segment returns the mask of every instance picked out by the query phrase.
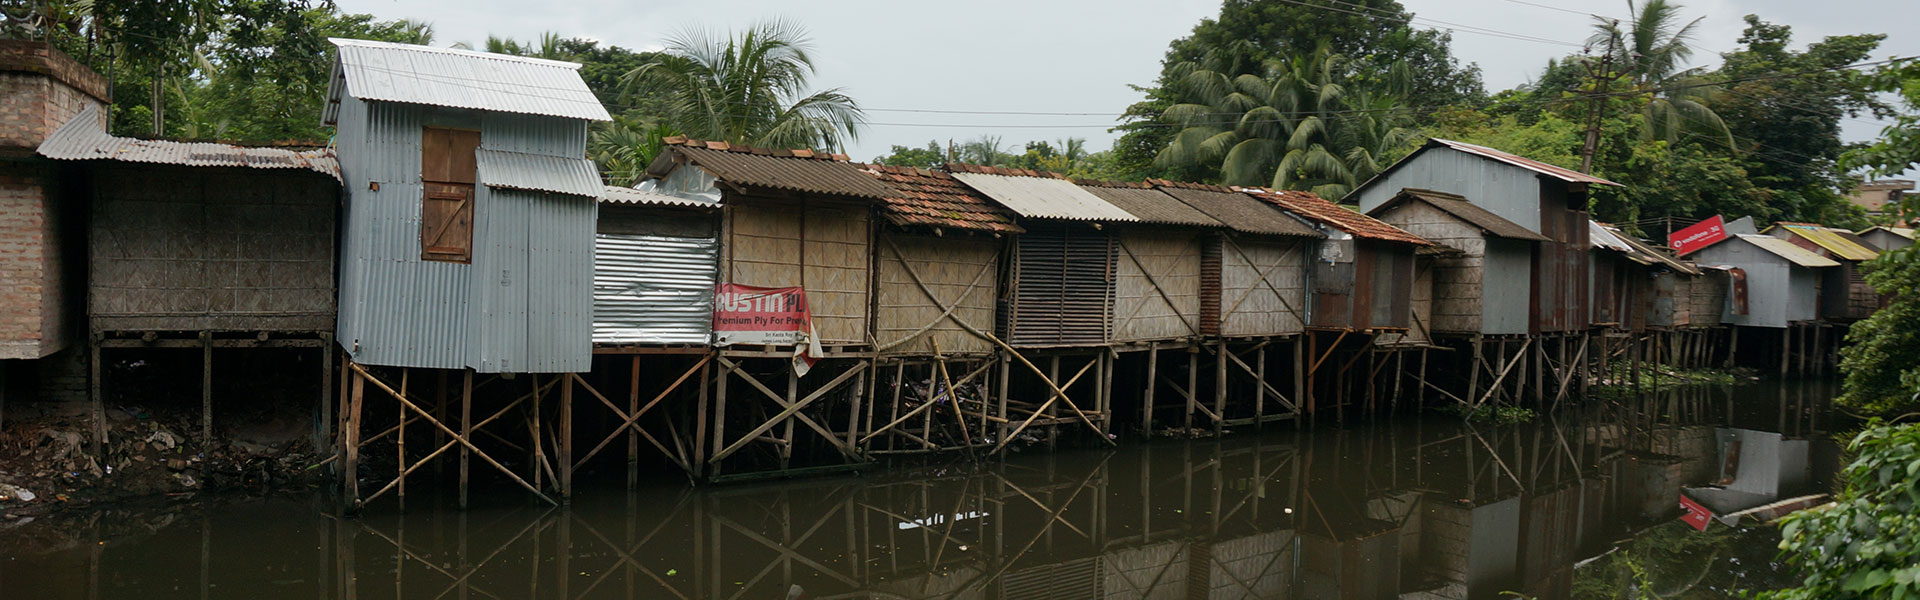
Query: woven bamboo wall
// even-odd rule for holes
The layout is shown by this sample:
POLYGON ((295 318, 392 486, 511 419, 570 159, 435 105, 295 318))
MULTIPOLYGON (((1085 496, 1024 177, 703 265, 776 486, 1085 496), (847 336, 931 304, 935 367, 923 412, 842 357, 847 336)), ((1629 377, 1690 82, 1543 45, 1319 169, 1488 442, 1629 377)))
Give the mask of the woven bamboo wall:
POLYGON ((731 283, 767 287, 804 287, 815 328, 824 344, 862 344, 867 343, 869 263, 871 254, 869 213, 865 206, 833 204, 813 200, 798 202, 762 202, 741 198, 728 210, 726 261, 721 272, 731 283))
POLYGON ((1114 340, 1121 342, 1163 340, 1199 336, 1200 287, 1202 242, 1198 232, 1170 229, 1125 231, 1116 235, 1118 250, 1116 291, 1114 311, 1115 327, 1114 340))
POLYGON ((1481 283, 1484 275, 1485 235, 1479 230, 1441 211, 1423 203, 1410 202, 1380 217, 1383 221, 1440 244, 1462 251, 1463 255, 1446 256, 1436 259, 1432 273, 1431 330, 1436 332, 1473 333, 1480 331, 1482 308, 1481 283))
POLYGON ((1288 335, 1301 333, 1304 329, 1306 301, 1303 277, 1306 243, 1244 239, 1222 238, 1218 243, 1222 244, 1221 334, 1229 337, 1288 335))
POLYGON ((115 165, 97 167, 91 220, 88 309, 93 330, 140 330, 321 331, 334 327, 334 205, 339 189, 336 181, 316 174, 232 169, 115 165))
POLYGON ((931 354, 935 341, 943 354, 991 352, 995 345, 971 334, 950 319, 940 318, 943 311, 914 281, 915 276, 937 296, 940 304, 958 307, 952 316, 984 332, 994 329, 1001 240, 986 236, 936 236, 887 231, 878 247, 878 277, 875 325, 876 342, 890 355, 931 354), (904 343, 898 342, 929 324, 934 324, 925 334, 904 343))
POLYGON ((1707 270, 1703 276, 1695 279, 1691 295, 1692 325, 1696 327, 1710 327, 1720 325, 1725 310, 1728 279, 1728 275, 1723 271, 1715 270, 1707 270))

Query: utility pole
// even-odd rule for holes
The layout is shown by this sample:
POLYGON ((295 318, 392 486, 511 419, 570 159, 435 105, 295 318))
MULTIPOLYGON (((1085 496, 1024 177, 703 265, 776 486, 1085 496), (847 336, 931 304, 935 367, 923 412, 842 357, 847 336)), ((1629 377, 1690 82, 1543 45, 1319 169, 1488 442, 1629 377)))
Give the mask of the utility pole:
MULTIPOLYGON (((1616 34, 1609 36, 1607 49, 1600 62, 1599 69, 1595 70, 1590 60, 1585 65, 1592 85, 1586 93, 1591 96, 1586 135, 1582 150, 1581 172, 1590 174, 1594 154, 1596 153, 1599 140, 1602 113, 1605 102, 1604 91, 1614 78, 1611 66, 1615 51, 1615 43, 1618 38, 1616 34)), ((1617 32, 1618 21, 1614 20, 1613 27, 1617 32)))

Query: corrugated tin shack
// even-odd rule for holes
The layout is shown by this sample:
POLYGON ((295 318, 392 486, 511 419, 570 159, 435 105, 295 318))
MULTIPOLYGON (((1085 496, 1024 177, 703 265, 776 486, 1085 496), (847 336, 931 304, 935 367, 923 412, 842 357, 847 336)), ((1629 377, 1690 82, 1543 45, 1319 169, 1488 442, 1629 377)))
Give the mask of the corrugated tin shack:
POLYGON ((1651 285, 1652 259, 1640 253, 1613 230, 1599 223, 1590 221, 1589 239, 1592 250, 1590 294, 1591 324, 1620 331, 1642 331, 1646 326, 1646 315, 1639 310, 1640 288, 1651 285))
POLYGON ((1004 237, 1026 231, 1014 221, 1013 214, 942 171, 881 165, 859 166, 894 190, 880 205, 885 226, 880 227, 875 295, 875 339, 882 354, 932 356, 936 347, 941 355, 992 353, 996 345, 967 330, 993 331, 999 291, 1002 251, 1009 241, 1004 237))
POLYGON ((1197 338, 1219 334, 1218 236, 1224 227, 1220 222, 1148 184, 1077 180, 1078 186, 1141 219, 1138 224, 1116 224, 1111 229, 1117 250, 1113 342, 1128 343, 1197 338))
POLYGON ((542 373, 587 371, 591 358, 594 236, 597 202, 604 189, 593 164, 584 158, 587 123, 609 119, 571 63, 442 48, 337 39, 338 52, 323 121, 337 126, 336 141, 348 198, 343 225, 338 340, 358 362, 372 365, 542 373))
POLYGON ((1825 271, 1838 267, 1840 263, 1813 253, 1784 240, 1760 234, 1739 234, 1690 253, 1689 257, 1700 263, 1726 266, 1734 271, 1728 309, 1721 320, 1727 324, 1768 328, 1785 328, 1792 324, 1817 320, 1819 313, 1821 283, 1825 271))
POLYGON ((1458 254, 1436 258, 1433 287, 1433 329, 1436 333, 1500 335, 1520 335, 1529 333, 1529 292, 1535 245, 1547 241, 1545 237, 1490 212, 1458 195, 1422 189, 1408 189, 1368 211, 1368 215, 1422 238, 1462 251, 1458 254))
POLYGON ((1624 255, 1630 263, 1643 266, 1635 292, 1636 331, 1641 326, 1665 330, 1703 325, 1717 325, 1717 322, 1695 323, 1692 316, 1693 286, 1703 274, 1698 268, 1678 259, 1665 250, 1644 242, 1613 227, 1595 224, 1594 235, 1607 234, 1610 244, 1628 248, 1624 255))
POLYGON ((1600 178, 1482 146, 1432 138, 1424 146, 1360 186, 1349 195, 1368 215, 1397 197, 1404 188, 1428 189, 1455 194, 1492 213, 1546 239, 1536 249, 1529 275, 1531 304, 1527 307, 1528 333, 1569 332, 1587 330, 1589 317, 1590 246, 1587 205, 1590 185, 1616 186, 1620 185, 1600 178))
POLYGON ((1861 264, 1879 256, 1868 241, 1848 231, 1830 228, 1814 224, 1781 222, 1761 233, 1787 241, 1802 248, 1839 263, 1839 268, 1824 271, 1820 307, 1820 318, 1842 322, 1866 318, 1881 307, 1882 297, 1866 282, 1861 264))
POLYGON ((1855 233, 1867 242, 1872 249, 1882 252, 1906 248, 1914 245, 1914 229, 1902 227, 1876 226, 1855 233))
POLYGON ((713 303, 718 269, 717 198, 694 194, 672 195, 656 190, 608 186, 601 195, 594 244, 593 341, 596 345, 663 344, 706 346, 712 333, 713 303))
POLYGON ((1414 328, 1411 306, 1415 279, 1415 252, 1432 244, 1418 236, 1326 200, 1310 192, 1245 189, 1250 194, 1315 224, 1328 238, 1320 243, 1311 280, 1314 292, 1309 303, 1312 327, 1354 330, 1408 330, 1414 328))
POLYGON ((1220 294, 1219 333, 1226 337, 1261 337, 1294 335, 1303 332, 1309 323, 1308 277, 1305 268, 1315 241, 1325 238, 1325 234, 1259 200, 1230 188, 1201 184, 1152 180, 1159 189, 1227 226, 1229 234, 1217 237, 1208 252, 1219 257, 1218 276, 1220 294))

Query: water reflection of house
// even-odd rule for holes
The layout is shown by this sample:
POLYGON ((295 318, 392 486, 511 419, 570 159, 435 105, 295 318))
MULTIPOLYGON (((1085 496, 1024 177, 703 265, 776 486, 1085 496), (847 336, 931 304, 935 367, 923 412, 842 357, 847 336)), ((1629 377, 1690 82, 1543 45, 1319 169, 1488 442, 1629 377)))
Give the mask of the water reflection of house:
POLYGON ((1714 435, 1717 463, 1714 477, 1706 480, 1710 485, 1686 487, 1684 492, 1717 515, 1723 516, 1758 507, 1780 500, 1812 491, 1812 441, 1805 439, 1794 439, 1783 433, 1734 428, 1717 428, 1714 435))

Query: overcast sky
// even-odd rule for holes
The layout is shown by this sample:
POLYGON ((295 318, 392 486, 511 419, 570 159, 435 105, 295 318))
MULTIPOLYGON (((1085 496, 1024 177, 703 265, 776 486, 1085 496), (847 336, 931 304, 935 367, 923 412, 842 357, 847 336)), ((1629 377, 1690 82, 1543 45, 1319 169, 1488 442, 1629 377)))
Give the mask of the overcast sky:
MULTIPOLYGON (((687 28, 738 29, 759 19, 782 17, 800 22, 812 33, 818 87, 840 87, 866 107, 872 123, 850 147, 853 158, 863 160, 886 154, 891 144, 923 146, 930 140, 968 140, 984 134, 1001 136, 1010 146, 1032 139, 1088 138, 1091 150, 1109 147, 1114 116, 1141 96, 1127 85, 1151 83, 1168 43, 1219 11, 1219 0, 977 0, 957 2, 922 2, 891 0, 832 0, 824 1, 714 0, 663 2, 652 0, 564 0, 541 2, 531 11, 524 0, 337 0, 343 11, 371 13, 381 18, 417 18, 435 24, 438 46, 466 40, 477 45, 489 34, 527 40, 546 30, 636 49, 659 49, 666 38, 687 28), (1041 115, 949 114, 916 111, 984 111, 1082 113, 1041 115)), ((1482 67, 1488 91, 1510 88, 1535 78, 1547 59, 1576 51, 1590 33, 1592 17, 1511 0, 1400 0, 1415 16, 1415 26, 1454 30, 1454 55, 1482 67), (1561 41, 1572 46, 1471 32, 1468 27, 1561 41)), ((1920 55, 1920 3, 1913 0, 1682 0, 1685 16, 1705 16, 1696 38, 1695 64, 1716 65, 1719 52, 1734 48, 1746 13, 1792 26, 1798 47, 1832 34, 1889 33, 1874 58, 1920 55)), ((1523 1, 1625 19, 1626 2, 1523 1)), ((1867 117, 1844 121, 1848 140, 1874 138, 1882 124, 1867 117)))

